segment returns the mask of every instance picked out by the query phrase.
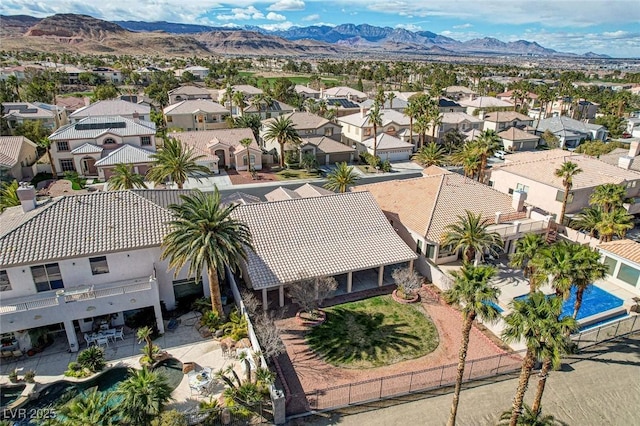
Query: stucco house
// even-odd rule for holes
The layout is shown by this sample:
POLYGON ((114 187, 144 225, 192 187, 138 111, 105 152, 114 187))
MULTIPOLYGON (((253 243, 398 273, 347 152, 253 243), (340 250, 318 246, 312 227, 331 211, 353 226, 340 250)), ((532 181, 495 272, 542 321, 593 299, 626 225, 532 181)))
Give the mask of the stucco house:
POLYGON ((517 127, 521 129, 525 127, 531 127, 534 120, 529 116, 513 111, 497 111, 489 113, 483 115, 484 126, 483 130, 492 130, 499 132, 513 127, 517 127))
POLYGON ((629 239, 623 239, 602 243, 597 247, 602 256, 602 261, 608 268, 608 275, 610 280, 620 285, 625 289, 640 295, 640 243, 629 239))
POLYGON ((542 119, 536 125, 537 133, 542 135, 547 129, 559 138, 561 147, 565 147, 569 149, 575 149, 581 143, 588 140, 606 140, 608 135, 608 131, 604 126, 595 124, 587 123, 570 118, 566 116, 561 116, 542 119))
POLYGON ((52 131, 68 123, 68 117, 65 109, 57 106, 38 102, 2 102, 3 118, 6 122, 11 132, 19 125, 29 121, 39 121, 44 128, 52 131))
POLYGON ((472 96, 476 95, 475 91, 467 87, 463 86, 449 86, 444 89, 444 93, 446 97, 452 99, 456 101, 460 99, 466 98, 470 98, 472 96))
MULTIPOLYGON (((482 130, 483 124, 482 120, 474 116, 461 112, 446 112, 441 114, 441 123, 435 128, 435 135, 437 140, 441 140, 447 132, 454 130, 458 130, 462 132, 468 132, 474 130, 482 130)), ((427 134, 430 135, 431 130, 427 130, 427 134)))
POLYGON ((415 147, 412 143, 405 142, 401 139, 392 135, 385 133, 379 133, 376 138, 372 137, 356 144, 358 151, 361 152, 365 151, 372 155, 375 153, 383 161, 408 161, 412 155, 415 147), (374 148, 374 142, 375 144, 375 151, 374 148))
POLYGON ((285 103, 276 100, 272 100, 269 104, 262 102, 258 104, 253 104, 248 106, 243 109, 243 114, 248 115, 257 115, 261 120, 278 117, 282 115, 293 113, 296 109, 296 108, 285 103))
POLYGON ((304 85, 297 84, 294 88, 295 92, 303 98, 306 99, 319 99, 320 97, 320 91, 306 86, 304 85))
POLYGON ((21 350, 29 350, 28 330, 42 326, 64 332, 70 352, 76 352, 86 344, 81 335, 91 331, 95 321, 106 320, 113 328, 123 326, 127 317, 139 312, 145 312, 154 319, 160 333, 164 332, 161 304, 172 310, 185 289, 199 295, 209 294, 205 275, 198 285, 181 270, 175 278, 166 261, 160 260, 162 240, 168 231, 168 223, 173 215, 167 210, 130 191, 101 192, 61 197, 45 202, 36 202, 34 187, 21 187, 19 191, 21 206, 8 208, 0 216, 0 292, 2 299, 0 310, 0 328, 3 333, 10 333, 21 345, 21 350))
MULTIPOLYGON (((156 128, 154 123, 140 120, 133 120, 117 116, 98 116, 96 117, 88 117, 62 127, 50 135, 51 145, 50 152, 58 174, 75 171, 82 177, 104 177, 104 171, 100 171, 96 164, 99 160, 109 156, 113 152, 127 145, 152 152, 156 150, 155 134, 156 128)), ((130 163, 142 167, 147 166, 148 162, 137 164, 134 157, 123 157, 122 153, 132 153, 137 150, 126 149, 118 151, 123 163, 130 163)))
POLYGON ((195 86, 187 85, 185 86, 181 86, 168 92, 169 102, 170 105, 181 102, 185 100, 189 100, 206 99, 211 100, 212 96, 211 91, 205 88, 195 86))
POLYGON ((540 139, 538 136, 515 127, 511 127, 497 134, 502 140, 504 149, 510 152, 532 150, 537 147, 540 139))
MULTIPOLYGON (((366 110, 363 108, 357 113, 337 118, 337 122, 342 126, 342 141, 348 144, 360 144, 373 137, 373 127, 366 110)), ((404 114, 395 110, 385 109, 380 111, 382 125, 377 127, 377 132, 386 134, 395 137, 406 143, 411 143, 409 132, 410 126, 410 118, 404 114)), ((418 140, 418 135, 414 133, 414 142, 418 140)))
MULTIPOLYGON (((340 126, 320 116, 307 112, 294 112, 283 116, 290 120, 301 138, 305 138, 321 136, 331 137, 340 135, 342 130, 340 126)), ((260 132, 261 143, 264 149, 268 151, 274 150, 279 151, 279 146, 276 140, 265 140, 264 136, 268 128, 269 124, 273 122, 275 118, 262 120, 262 126, 260 132)))
POLYGON ((119 116, 133 120, 151 121, 150 116, 150 107, 145 105, 130 102, 119 99, 112 100, 101 100, 78 109, 69 115, 69 119, 72 124, 84 118, 91 117, 114 116, 119 116))
POLYGON ((475 96, 473 95, 467 98, 463 98, 456 100, 460 105, 466 108, 466 114, 472 115, 485 112, 487 108, 497 109, 501 109, 505 111, 509 109, 513 109, 514 105, 512 103, 489 96, 475 96))
POLYGON ((9 179, 14 179, 19 182, 25 179, 31 179, 34 173, 31 166, 38 160, 37 145, 27 138, 23 136, 0 136, 0 180, 9 179))
POLYGON ((216 174, 228 167, 238 170, 248 170, 251 166, 257 170, 262 170, 262 151, 256 141, 252 130, 248 128, 234 128, 203 131, 179 132, 171 133, 170 136, 178 140, 187 146, 193 148, 196 153, 205 157, 199 161, 216 174), (251 139, 251 144, 246 148, 239 142, 244 139, 251 139))
POLYGON ((322 165, 333 164, 341 162, 345 162, 350 163, 354 161, 356 154, 356 149, 342 143, 328 136, 313 136, 302 138, 302 142, 299 147, 301 159, 306 155, 313 155, 318 165, 322 165))
POLYGON ((201 131, 228 128, 226 118, 230 116, 230 111, 218 103, 205 99, 199 99, 195 100, 185 100, 165 107, 163 111, 165 118, 166 125, 168 129, 181 129, 187 131, 201 131))
POLYGON ((363 102, 368 99, 368 95, 365 93, 347 86, 338 86, 330 88, 321 90, 320 98, 328 99, 333 98, 344 98, 356 102, 363 102))
MULTIPOLYGON (((556 217, 560 214, 564 195, 564 187, 562 183, 562 178, 554 176, 555 170, 561 167, 564 162, 570 161, 576 163, 582 171, 573 177, 573 186, 570 193, 566 210, 567 215, 576 214, 589 205, 589 199, 595 187, 607 183, 624 185, 627 189, 627 196, 636 197, 640 192, 640 173, 609 164, 592 157, 574 154, 558 149, 546 151, 534 151, 511 155, 507 157, 508 161, 503 165, 495 166, 491 169, 489 184, 498 191, 509 194, 519 191, 526 193, 528 203, 543 210, 556 217)), ((635 204, 628 207, 630 213, 635 213, 638 208, 635 204)))

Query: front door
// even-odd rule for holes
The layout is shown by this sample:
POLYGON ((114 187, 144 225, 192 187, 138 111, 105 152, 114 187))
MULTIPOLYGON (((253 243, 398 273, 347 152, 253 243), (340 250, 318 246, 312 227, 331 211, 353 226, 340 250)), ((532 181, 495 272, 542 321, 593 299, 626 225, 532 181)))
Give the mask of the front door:
POLYGON ((86 176, 93 176, 98 175, 96 165, 95 167, 96 160, 92 158, 83 158, 81 161, 82 170, 82 174, 86 176))

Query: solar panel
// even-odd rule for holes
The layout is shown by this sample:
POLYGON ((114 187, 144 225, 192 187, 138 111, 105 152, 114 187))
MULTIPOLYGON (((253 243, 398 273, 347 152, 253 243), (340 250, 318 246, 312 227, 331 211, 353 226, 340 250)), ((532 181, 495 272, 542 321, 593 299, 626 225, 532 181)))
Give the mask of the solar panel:
POLYGON ((75 130, 97 130, 115 128, 126 128, 126 122, 107 122, 105 123, 79 123, 75 125, 75 130))

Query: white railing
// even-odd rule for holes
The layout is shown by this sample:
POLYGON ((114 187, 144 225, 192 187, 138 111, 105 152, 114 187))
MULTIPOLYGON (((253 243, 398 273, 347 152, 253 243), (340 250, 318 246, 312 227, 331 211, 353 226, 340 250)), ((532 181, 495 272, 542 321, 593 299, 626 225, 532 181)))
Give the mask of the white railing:
POLYGON ((69 292, 60 291, 56 297, 50 297, 23 302, 11 303, 11 301, 4 303, 0 308, 0 314, 12 313, 40 309, 55 306, 66 303, 80 302, 99 298, 110 297, 142 291, 146 291, 152 289, 152 283, 147 278, 144 282, 134 282, 133 284, 121 285, 94 290, 93 286, 83 290, 73 290, 69 292))
POLYGON ((489 231, 498 233, 501 237, 505 238, 504 237, 518 234, 522 234, 541 231, 546 228, 545 221, 536 221, 532 222, 526 222, 517 224, 512 224, 498 225, 490 227, 489 231))

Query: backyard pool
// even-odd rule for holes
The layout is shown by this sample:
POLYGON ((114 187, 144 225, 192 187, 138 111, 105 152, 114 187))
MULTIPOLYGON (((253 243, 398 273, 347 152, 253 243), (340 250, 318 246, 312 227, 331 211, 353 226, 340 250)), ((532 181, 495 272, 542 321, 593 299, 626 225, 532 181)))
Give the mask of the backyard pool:
MULTIPOLYGON (((581 320, 621 306, 623 305, 623 300, 600 288, 594 285, 590 285, 584 292, 581 307, 576 320, 581 320)), ((576 290, 573 286, 569 296, 563 303, 561 317, 572 316, 576 297, 576 290)), ((528 295, 525 295, 514 298, 517 300, 527 299, 528 295)))
POLYGON ((22 393, 26 386, 25 384, 19 384, 15 385, 3 385, 0 389, 0 407, 5 407, 9 405, 19 397, 22 393))
POLYGON ((172 391, 176 389, 184 377, 184 373, 182 371, 183 364, 178 360, 174 358, 169 358, 159 362, 152 370, 162 375, 166 378, 170 388, 172 391))

